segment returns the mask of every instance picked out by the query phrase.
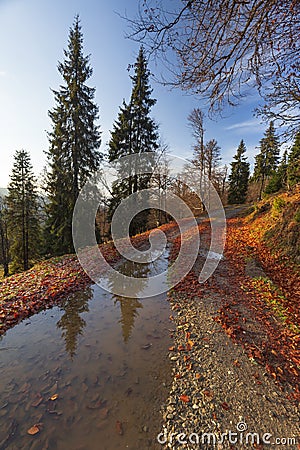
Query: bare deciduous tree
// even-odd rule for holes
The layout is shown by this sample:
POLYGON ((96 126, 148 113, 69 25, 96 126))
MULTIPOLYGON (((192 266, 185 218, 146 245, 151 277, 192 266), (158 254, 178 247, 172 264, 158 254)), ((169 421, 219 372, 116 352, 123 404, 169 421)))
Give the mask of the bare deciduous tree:
POLYGON ((139 15, 134 19, 128 19, 131 24, 130 37, 146 44, 155 55, 162 56, 172 75, 166 82, 203 95, 209 99, 211 112, 220 111, 225 104, 236 105, 245 91, 246 86, 256 86, 267 104, 258 111, 268 118, 280 120, 290 125, 289 133, 291 134, 300 127, 299 111, 300 93, 300 4, 299 0, 186 0, 170 2, 159 0, 140 0, 139 15))

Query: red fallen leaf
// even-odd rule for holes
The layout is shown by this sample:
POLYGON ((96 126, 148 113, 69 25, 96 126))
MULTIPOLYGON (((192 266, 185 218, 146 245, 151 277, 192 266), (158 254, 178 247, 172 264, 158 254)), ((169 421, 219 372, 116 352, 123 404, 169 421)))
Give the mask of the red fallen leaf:
POLYGON ((185 403, 188 403, 190 400, 189 396, 185 395, 182 395, 178 398, 181 398, 179 399, 185 403))
POLYGON ((234 366, 239 367, 240 367, 240 364, 238 360, 236 359, 233 363, 234 366))
POLYGON ((191 371, 192 369, 192 364, 188 364, 187 366, 187 370, 191 371))
POLYGON ((178 348, 179 351, 185 351, 185 347, 183 345, 179 345, 178 348))
POLYGON ((121 422, 117 420, 116 423, 116 430, 119 435, 123 435, 124 434, 123 430, 123 426, 121 422))
POLYGON ((186 336, 187 341, 190 337, 191 333, 189 332, 188 333, 187 331, 186 336))
POLYGON ((211 398, 213 398, 214 394, 213 391, 209 390, 204 390, 203 393, 206 397, 211 398))
POLYGON ((172 346, 168 348, 169 351, 173 351, 176 349, 174 348, 176 347, 172 346))
POLYGON ((225 402, 224 401, 221 405, 223 409, 227 411, 228 410, 230 409, 229 405, 225 402))
POLYGON ((200 379, 201 377, 202 376, 198 373, 196 373, 195 377, 196 379, 200 379))
POLYGON ((177 373, 175 376, 176 379, 180 379, 181 378, 181 374, 177 373))
POLYGON ((184 362, 186 362, 190 360, 190 356, 184 355, 184 362))

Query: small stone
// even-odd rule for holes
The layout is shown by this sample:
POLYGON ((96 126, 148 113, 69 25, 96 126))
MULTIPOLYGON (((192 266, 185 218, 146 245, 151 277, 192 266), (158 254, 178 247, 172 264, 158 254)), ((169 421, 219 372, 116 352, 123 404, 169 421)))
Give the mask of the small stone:
POLYGON ((169 405, 168 407, 167 405, 167 411, 172 413, 173 412, 175 408, 173 406, 169 405))
POLYGON ((149 430, 149 428, 146 424, 143 428, 143 430, 146 434, 149 430))

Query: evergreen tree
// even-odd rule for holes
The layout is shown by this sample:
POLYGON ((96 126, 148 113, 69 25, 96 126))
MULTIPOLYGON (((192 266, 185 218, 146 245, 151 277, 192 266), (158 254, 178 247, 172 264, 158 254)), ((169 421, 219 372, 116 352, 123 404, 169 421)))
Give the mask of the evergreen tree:
POLYGON ((287 151, 285 151, 279 164, 278 167, 273 173, 265 189, 265 194, 270 194, 275 193, 282 189, 286 187, 287 183, 287 174, 288 160, 288 156, 287 151))
MULTIPOLYGON (((130 100, 128 104, 124 101, 112 130, 109 145, 109 161, 113 161, 127 155, 136 154, 140 155, 145 152, 155 152, 158 148, 158 137, 157 126, 155 122, 150 116, 150 112, 157 100, 151 98, 152 90, 149 83, 150 73, 148 69, 143 47, 141 47, 134 68, 134 74, 131 78, 133 86, 130 100)), ((132 168, 123 166, 119 168, 119 179, 113 184, 112 191, 112 197, 110 202, 109 213, 110 219, 121 201, 133 193, 149 187, 150 179, 150 174, 138 175, 133 172, 132 168)), ((138 214, 139 215, 131 225, 131 234, 144 230, 148 212, 138 214)))
POLYGON ((16 152, 9 185, 8 184, 7 206, 8 232, 10 243, 10 249, 13 271, 22 269, 27 270, 32 264, 32 260, 38 256, 40 244, 39 239, 40 232, 39 221, 39 209, 36 182, 31 163, 29 153, 24 150, 16 152))
POLYGON ((92 76, 92 69, 89 64, 89 56, 83 56, 83 36, 79 18, 77 15, 69 34, 68 47, 64 52, 65 60, 57 65, 64 82, 57 91, 53 89, 56 105, 49 113, 52 123, 52 130, 49 134, 50 147, 47 153, 49 167, 46 190, 49 198, 49 203, 47 209, 48 217, 46 229, 48 251, 59 254, 73 251, 72 230, 72 219, 73 209, 80 190, 91 174, 99 168, 101 157, 99 150, 100 144, 100 136, 99 127, 96 123, 99 110, 94 101, 95 89, 86 85, 86 81, 92 76))
POLYGON ((229 177, 228 204, 238 204, 245 203, 247 195, 248 186, 250 170, 250 166, 245 157, 246 149, 245 143, 242 139, 235 155, 234 160, 231 164, 231 173, 229 177))
POLYGON ((294 144, 288 157, 287 178, 287 182, 289 190, 292 186, 293 186, 299 183, 300 183, 300 132, 298 132, 296 136, 294 144))
POLYGON ((9 245, 8 234, 7 211, 7 207, 3 198, 0 195, 0 262, 3 266, 3 273, 4 277, 8 276, 9 274, 9 245))
POLYGON ((276 169, 278 165, 280 148, 279 150, 279 142, 277 137, 275 134, 274 122, 270 122, 269 128, 266 130, 265 135, 260 142, 260 152, 255 158, 254 174, 253 175, 254 180, 260 182, 259 199, 261 199, 262 193, 264 190, 266 182, 268 179, 276 169))

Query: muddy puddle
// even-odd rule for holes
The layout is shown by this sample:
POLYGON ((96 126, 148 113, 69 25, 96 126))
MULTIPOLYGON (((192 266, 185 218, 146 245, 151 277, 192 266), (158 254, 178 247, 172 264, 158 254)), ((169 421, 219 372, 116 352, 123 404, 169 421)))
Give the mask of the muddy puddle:
MULTIPOLYGON (((142 300, 114 296, 93 284, 83 292, 74 294, 65 299, 59 306, 31 317, 7 332, 0 341, 0 449, 45 450, 85 450, 150 449, 161 448, 156 443, 156 437, 160 430, 161 419, 160 406, 168 394, 171 377, 169 361, 167 356, 170 339, 169 305, 165 294, 142 300)), ((148 277, 167 268, 167 253, 160 257, 159 265, 125 263, 122 267, 123 272, 148 277)))

